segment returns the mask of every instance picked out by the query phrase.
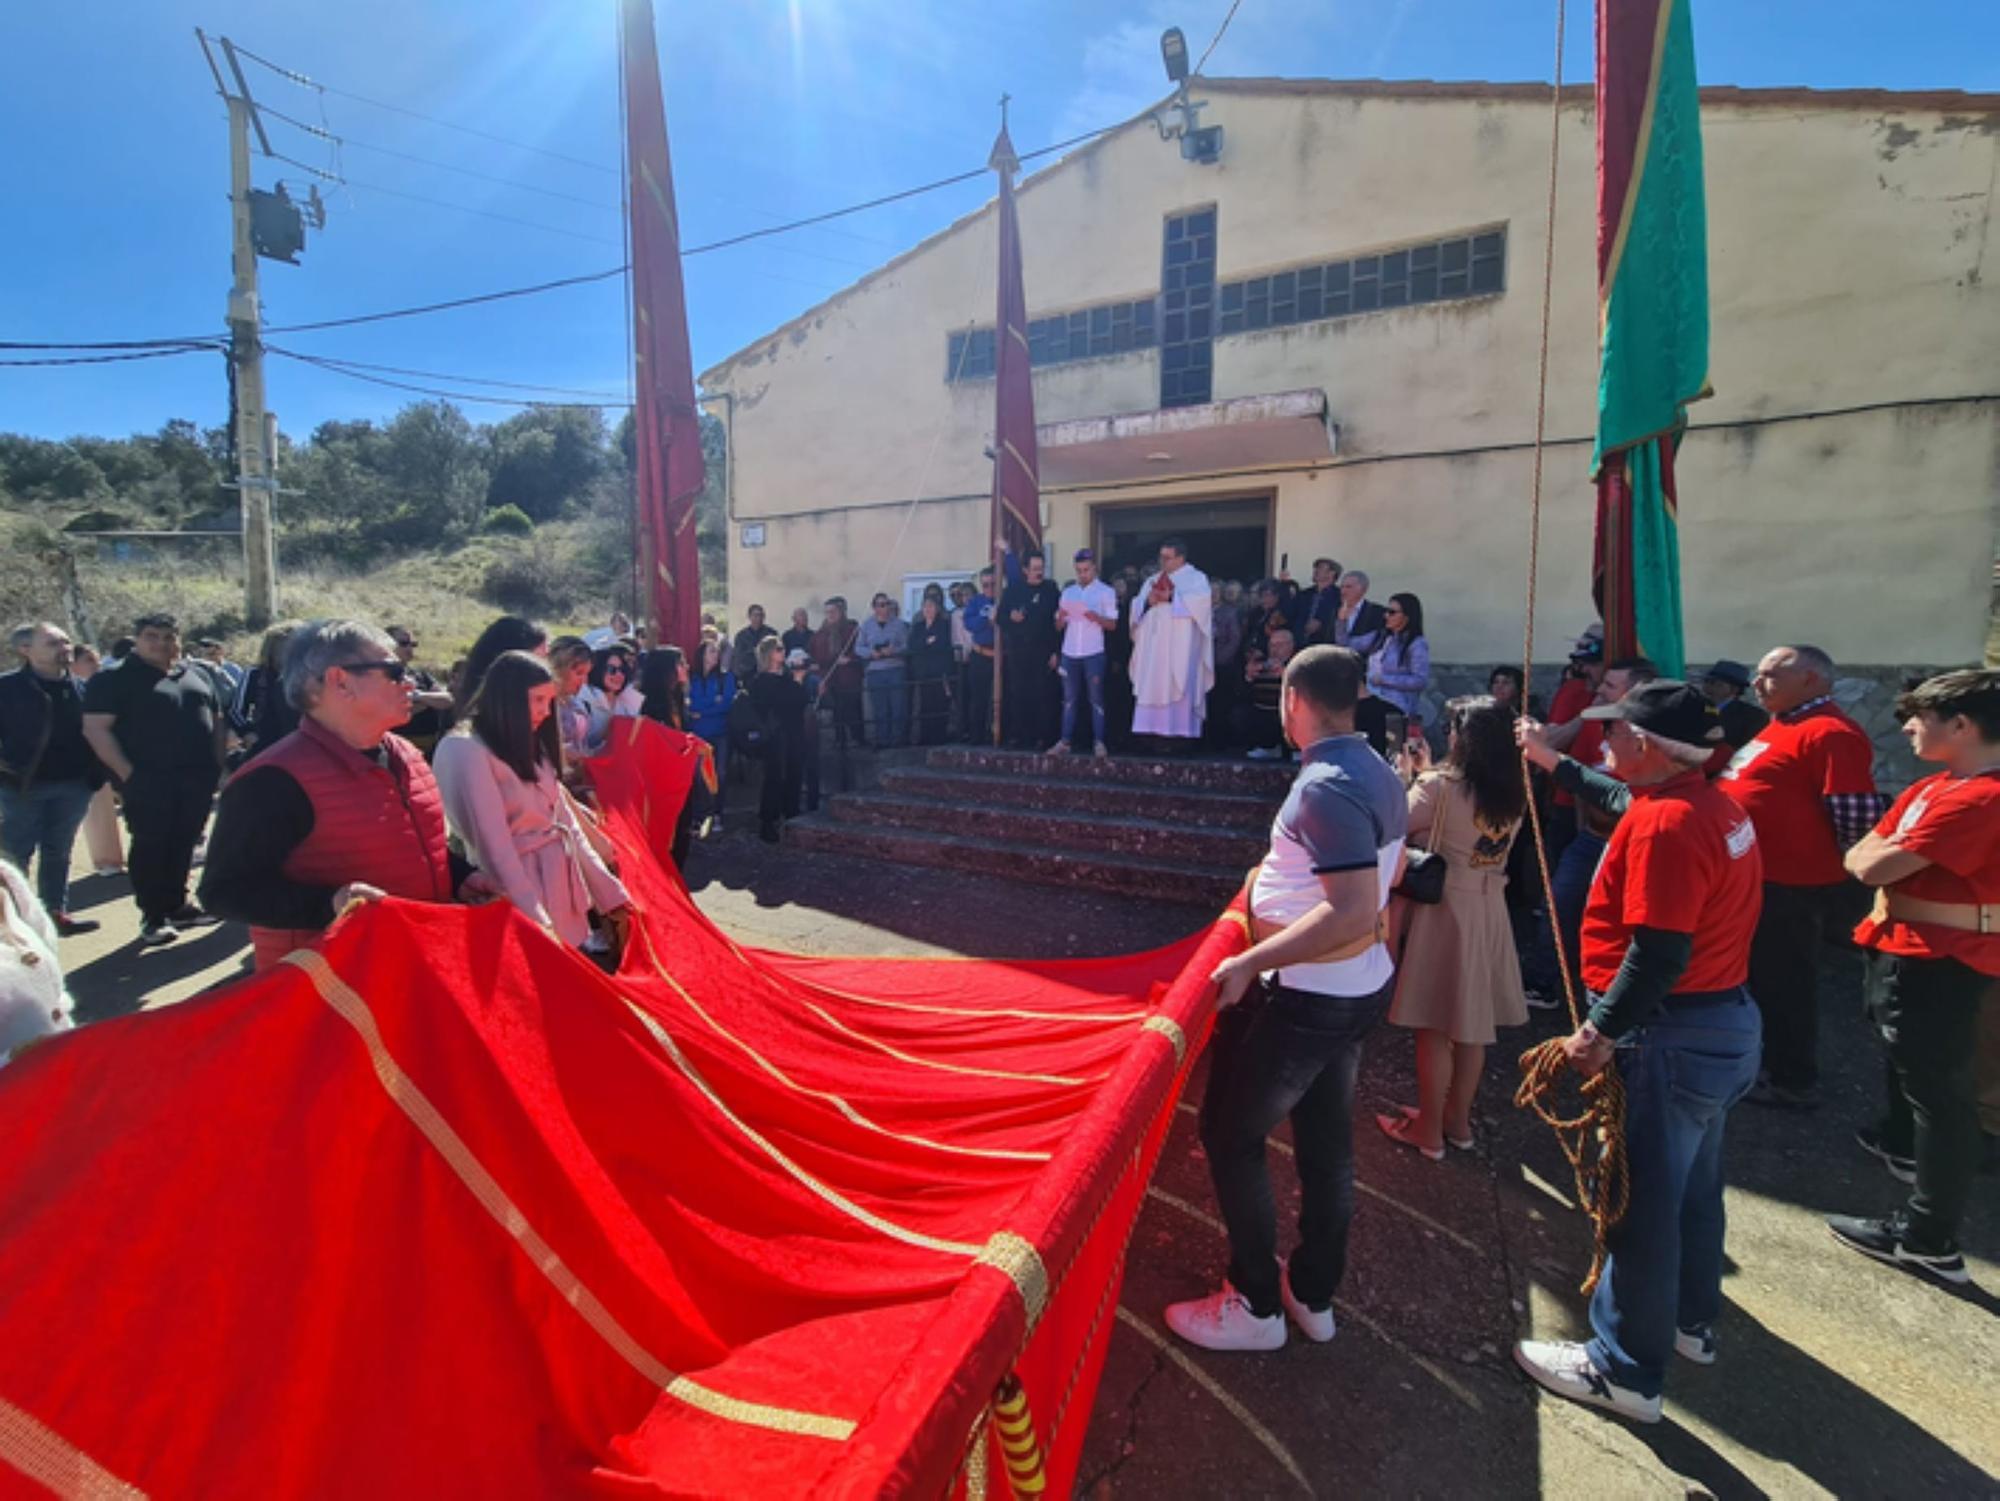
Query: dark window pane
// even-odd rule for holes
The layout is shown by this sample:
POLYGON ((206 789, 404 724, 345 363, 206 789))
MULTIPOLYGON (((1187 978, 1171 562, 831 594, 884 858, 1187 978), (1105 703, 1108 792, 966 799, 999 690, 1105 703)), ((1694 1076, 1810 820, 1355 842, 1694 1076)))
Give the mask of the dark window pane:
POLYGON ((1324 315, 1330 318, 1344 316, 1352 311, 1350 296, 1348 292, 1344 290, 1339 292, 1327 294, 1324 315))
POLYGON ((1205 340, 1188 344, 1188 369, 1193 370, 1208 370, 1212 364, 1212 342, 1205 340))
POLYGON ((1398 251, 1386 254, 1380 258, 1380 270, 1381 278, 1385 283, 1406 280, 1409 266, 1409 259, 1407 251, 1398 251))
POLYGON ((1135 333, 1150 344, 1156 325, 1156 304, 1149 300, 1134 305, 1134 319, 1135 333))
POLYGON ((1211 208, 1188 216, 1187 224, 1189 232, 1196 235, 1213 235, 1216 228, 1216 211, 1211 208))
POLYGON ((1257 330, 1270 326, 1270 315, 1268 302, 1260 300, 1250 302, 1246 309, 1246 325, 1248 329, 1257 330))
POLYGON ((1474 256, 1498 256, 1503 252, 1504 236, 1501 232, 1490 232, 1476 237, 1471 244, 1474 256))
POLYGON ((1438 274, 1434 268, 1413 270, 1409 286, 1409 298, 1412 303, 1428 303, 1436 300, 1438 295, 1438 274))
POLYGON ((1164 341, 1171 345, 1184 341, 1187 337, 1187 315, 1182 312, 1170 312, 1164 318, 1162 331, 1164 341))
POLYGON ((1499 257, 1474 259, 1471 273, 1471 289, 1475 294, 1498 291, 1502 288, 1502 263, 1499 257))
POLYGON ((1387 308, 1405 305, 1408 301, 1408 280, 1385 282, 1381 285, 1380 306, 1387 308))
POLYGON ((1294 272, 1275 273, 1270 280, 1272 302, 1289 302, 1295 299, 1298 278, 1294 272))
POLYGON ((1324 296, 1317 287, 1307 288, 1302 285, 1298 294, 1297 315, 1300 322, 1316 320, 1324 316, 1324 296))
POLYGON ((1226 335, 1241 332, 1244 327, 1244 315, 1240 308, 1234 311, 1225 311, 1220 314, 1218 328, 1220 333, 1226 335))
POLYGON ((1195 340, 1207 340, 1211 337, 1212 317, 1210 310, 1204 308, 1190 311, 1187 317, 1188 337, 1195 340))
POLYGON ((1186 282, 1188 286, 1212 286, 1215 278, 1215 267, 1213 261, 1191 263, 1186 269, 1186 282))
POLYGON ((1438 263, 1440 246, 1434 244, 1412 248, 1409 252, 1410 264, 1413 271, 1420 269, 1435 269, 1438 263))
POLYGON ((1467 295, 1468 285, 1468 273, 1462 270, 1441 272, 1439 278, 1439 294, 1441 298, 1455 298, 1467 295))
POLYGON ((1162 369, 1171 372, 1179 371, 1185 368, 1188 362, 1189 348, 1185 343, 1167 345, 1162 351, 1162 369))
POLYGON ((1184 218, 1175 217, 1167 219, 1165 237, 1169 243, 1177 242, 1185 236, 1186 230, 1186 222, 1184 218))
POLYGON ((1325 269, 1325 287, 1329 294, 1346 292, 1350 285, 1351 265, 1346 262, 1329 264, 1325 269))
POLYGON ((1115 324, 1109 336, 1111 352, 1122 353, 1130 351, 1133 347, 1133 336, 1130 321, 1115 324))
POLYGON ((1353 311, 1358 312, 1373 310, 1379 305, 1379 284, 1374 278, 1362 279, 1357 277, 1353 290, 1351 303, 1353 311))
POLYGON ((1193 371, 1183 377, 1181 396, 1181 405, 1206 404, 1211 398, 1211 388, 1209 372, 1203 371, 1198 376, 1193 371))
POLYGON ((1351 264, 1353 278, 1358 281, 1364 278, 1374 279, 1380 276, 1380 257, 1369 256, 1355 259, 1351 264))
POLYGON ((1166 248, 1166 264, 1170 266, 1185 266, 1194 259, 1194 248, 1191 242, 1184 240, 1168 244, 1166 248))
POLYGON ((1469 242, 1461 240, 1443 242, 1441 248, 1441 269, 1447 272, 1462 271, 1468 267, 1470 252, 1469 242))
POLYGON ((1109 333, 1112 323, 1113 309, 1107 306, 1090 309, 1088 314, 1092 336, 1109 333))
POLYGON ((1196 259, 1213 263, 1216 253, 1215 239, 1213 235, 1204 235, 1192 241, 1196 259))
POLYGON ((1163 282, 1163 289, 1169 292, 1173 292, 1181 290, 1185 287, 1187 280, 1186 268, 1175 266, 1169 266, 1165 272, 1163 282))
POLYGON ((1212 306, 1214 299, 1214 289, 1211 285, 1191 286, 1185 294, 1186 305, 1190 307, 1201 307, 1212 306))
POLYGON ((1296 273, 1297 285, 1301 295, 1310 289, 1316 291, 1322 287, 1323 267, 1313 266, 1299 269, 1296 273))
POLYGON ((1225 315, 1232 312, 1240 312, 1244 303, 1244 284, 1240 282, 1224 284, 1220 290, 1221 295, 1220 308, 1225 315))

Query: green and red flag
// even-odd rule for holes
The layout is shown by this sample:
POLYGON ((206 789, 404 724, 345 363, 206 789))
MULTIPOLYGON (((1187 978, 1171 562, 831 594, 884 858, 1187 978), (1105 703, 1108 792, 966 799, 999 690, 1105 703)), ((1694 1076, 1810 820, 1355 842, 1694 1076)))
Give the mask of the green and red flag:
POLYGON ((677 215, 654 30, 652 0, 621 0, 623 60, 627 114, 627 158, 634 327, 636 499, 656 639, 693 655, 700 640, 701 589, 695 511, 705 475, 683 285, 677 215))
POLYGON ((1591 470, 1598 490, 1593 589, 1605 627, 1607 658, 1645 654, 1672 676, 1685 672, 1674 461, 1691 402, 1711 394, 1704 192, 1697 84, 1689 0, 1598 0, 1596 95, 1600 352, 1597 435, 1591 470))

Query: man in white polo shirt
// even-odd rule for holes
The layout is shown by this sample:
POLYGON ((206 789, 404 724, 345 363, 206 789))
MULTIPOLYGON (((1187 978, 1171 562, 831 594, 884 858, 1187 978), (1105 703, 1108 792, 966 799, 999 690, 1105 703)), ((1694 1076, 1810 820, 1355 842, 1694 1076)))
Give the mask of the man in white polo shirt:
POLYGON ((1115 629, 1119 620, 1116 592, 1099 578, 1093 551, 1082 548, 1073 557, 1077 578, 1061 592, 1055 623, 1062 633, 1061 666, 1064 693, 1060 739, 1050 748, 1049 755, 1070 753, 1079 703, 1087 690, 1090 707, 1094 756, 1107 757, 1105 709, 1105 629, 1115 629))
POLYGON ((1353 1148, 1354 1096, 1363 1038, 1385 1015, 1393 992, 1394 964, 1385 942, 1383 912, 1402 863, 1407 821, 1406 794, 1398 777, 1355 730, 1354 713, 1366 670, 1361 658, 1347 648, 1314 645, 1290 660, 1279 707, 1286 736, 1302 752, 1299 774, 1273 825, 1269 852, 1255 873, 1249 899, 1253 946, 1214 970, 1220 1013, 1210 1050, 1211 1070, 1201 1114, 1201 1134, 1232 1253, 1226 1283, 1215 1295, 1169 1306, 1165 1322, 1186 1341, 1213 1350, 1273 1350, 1286 1343, 1286 1313, 1313 1342, 1334 1336, 1333 1296, 1342 1278, 1354 1201, 1353 1148), (1301 1198, 1300 1243, 1281 1268, 1265 1141, 1287 1116, 1292 1121, 1301 1198))

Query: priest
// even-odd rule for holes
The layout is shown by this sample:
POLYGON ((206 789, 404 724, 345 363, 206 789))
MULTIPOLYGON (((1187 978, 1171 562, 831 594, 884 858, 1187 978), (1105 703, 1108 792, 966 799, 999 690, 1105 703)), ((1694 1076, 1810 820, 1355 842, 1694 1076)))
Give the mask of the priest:
POLYGON ((1202 736, 1207 694, 1215 683, 1211 593, 1208 578, 1187 561, 1185 544, 1175 538, 1160 545, 1158 572, 1147 578, 1129 607, 1133 634, 1132 681, 1135 697, 1134 732, 1198 742, 1202 736))

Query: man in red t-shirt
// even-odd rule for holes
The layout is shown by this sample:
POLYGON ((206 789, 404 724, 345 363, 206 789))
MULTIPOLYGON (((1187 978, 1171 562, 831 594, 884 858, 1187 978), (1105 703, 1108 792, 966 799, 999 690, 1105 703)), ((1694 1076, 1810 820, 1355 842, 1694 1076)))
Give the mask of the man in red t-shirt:
POLYGON ((1756 826, 1766 868, 1762 915, 1752 952, 1749 986, 1765 1022, 1762 1078, 1749 1097, 1753 1103, 1806 1110, 1819 1104, 1817 1057, 1818 961, 1823 932, 1848 881, 1841 854, 1868 831, 1882 810, 1873 775, 1874 748, 1867 734, 1830 699, 1834 668, 1827 654, 1812 646, 1783 646, 1768 652, 1758 664, 1754 685, 1772 720, 1733 756, 1717 784, 1741 806, 1756 826))
POLYGON ((1723 1256, 1722 1134, 1729 1109, 1754 1085, 1762 1024, 1744 988, 1763 878, 1757 831, 1741 810, 1706 778, 1702 767, 1723 733, 1716 710, 1696 688, 1669 679, 1636 686, 1618 702, 1584 711, 1607 726, 1610 777, 1564 760, 1556 769, 1585 805, 1626 806, 1596 871, 1582 925, 1582 973, 1592 998, 1588 1020, 1563 1044, 1573 1068, 1592 1077, 1615 1059, 1626 1091, 1625 1144, 1630 1176, 1630 1206, 1607 1240, 1608 1257, 1589 1311, 1595 1337, 1587 1344, 1524 1341, 1516 1347, 1516 1361, 1541 1385, 1562 1396, 1646 1422, 1659 1421, 1665 1368, 1676 1350, 1700 1363, 1713 1362, 1723 1256))
POLYGON ((1959 1285, 1969 1279, 1955 1239, 1982 1152, 1975 1091, 1975 1057, 1982 1005, 1993 1005, 2000 985, 2000 671, 1968 670, 1935 676, 1901 698, 1897 707, 1917 758, 1946 768, 1908 788, 1874 830, 1848 851, 1847 868, 1878 893, 1875 908, 1854 933, 1866 952, 1868 1004, 1887 1046, 1891 1075, 1887 1116, 1879 1127, 1857 1133, 1861 1145, 1914 1187, 1906 1210, 1882 1219, 1835 1217, 1828 1225, 1838 1240, 1861 1253, 1959 1285))

